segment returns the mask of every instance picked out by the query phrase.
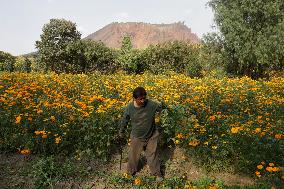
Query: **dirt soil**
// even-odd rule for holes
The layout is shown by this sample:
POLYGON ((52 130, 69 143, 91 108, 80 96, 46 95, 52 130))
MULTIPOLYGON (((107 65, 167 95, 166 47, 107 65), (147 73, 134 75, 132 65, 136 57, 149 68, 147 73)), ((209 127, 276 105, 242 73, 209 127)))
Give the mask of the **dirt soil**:
MULTIPOLYGON (((230 186, 241 186, 254 184, 254 180, 248 176, 229 173, 207 173, 200 168, 194 165, 192 159, 185 156, 184 152, 179 148, 168 148, 160 151, 161 163, 161 168, 165 178, 169 178, 186 173, 189 180, 194 180, 209 176, 214 178, 223 180, 225 185, 230 186)), ((0 153, 0 189, 17 188, 33 188, 32 180, 30 179, 26 170, 31 168, 27 166, 36 161, 37 157, 32 155, 25 156, 15 153, 0 153)), ((56 183, 55 188, 87 188, 98 189, 117 188, 107 183, 107 178, 94 174, 92 174, 82 181, 75 178, 69 179, 56 183)), ((122 170, 120 170, 120 154, 118 153, 114 154, 108 164, 100 165, 94 162, 88 162, 88 168, 90 172, 100 171, 107 175, 111 175, 117 173, 124 173, 125 171, 127 162, 128 146, 123 149, 122 170)), ((142 153, 140 165, 139 164, 140 171, 135 175, 150 175, 149 168, 143 153, 142 153)))

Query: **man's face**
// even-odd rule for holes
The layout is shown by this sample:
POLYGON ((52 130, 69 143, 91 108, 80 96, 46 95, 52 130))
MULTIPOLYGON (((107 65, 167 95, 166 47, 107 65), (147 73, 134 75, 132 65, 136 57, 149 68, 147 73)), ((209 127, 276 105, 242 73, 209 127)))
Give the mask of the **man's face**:
POLYGON ((142 96, 144 97, 138 97, 135 99, 134 99, 136 102, 138 106, 143 106, 144 105, 146 100, 146 96, 142 96))

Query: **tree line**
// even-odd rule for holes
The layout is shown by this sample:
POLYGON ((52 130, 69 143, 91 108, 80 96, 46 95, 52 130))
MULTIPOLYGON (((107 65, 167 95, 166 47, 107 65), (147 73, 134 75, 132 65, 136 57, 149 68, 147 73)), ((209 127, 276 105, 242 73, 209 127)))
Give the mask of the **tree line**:
POLYGON ((22 58, 18 60, 8 53, 0 51, 0 70, 5 70, 10 71, 19 70, 28 72, 32 70, 45 72, 50 70, 59 73, 90 73, 97 71, 104 73, 112 73, 119 70, 123 70, 128 73, 133 73, 137 74, 149 71, 157 74, 166 72, 169 70, 195 77, 203 76, 208 74, 235 76, 241 76, 245 75, 255 79, 259 78, 266 77, 268 73, 275 70, 283 73, 284 61, 284 2, 280 0, 237 0, 233 1, 221 0, 212 0, 207 3, 213 9, 216 27, 218 28, 218 32, 208 34, 203 36, 201 44, 191 44, 179 41, 172 41, 160 44, 150 46, 144 49, 133 49, 130 36, 125 36, 119 49, 112 49, 99 42, 81 39, 81 34, 77 29, 75 23, 64 19, 52 19, 43 27, 41 36, 39 41, 36 41, 37 54, 36 58, 22 58))

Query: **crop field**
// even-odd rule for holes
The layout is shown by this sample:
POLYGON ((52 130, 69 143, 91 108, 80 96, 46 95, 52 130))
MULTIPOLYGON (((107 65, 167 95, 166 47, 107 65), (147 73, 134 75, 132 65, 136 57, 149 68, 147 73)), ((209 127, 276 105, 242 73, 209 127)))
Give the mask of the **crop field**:
MULTIPOLYGON (((94 74, 90 75, 80 74, 76 75, 66 74, 14 73, 1 72, 0 77, 0 149, 25 155, 33 154, 54 155, 59 154, 70 155, 79 161, 85 157, 99 158, 107 161, 111 155, 118 136, 119 124, 123 113, 123 109, 132 98, 132 92, 135 87, 142 86, 146 89, 148 98, 154 99, 163 103, 163 110, 161 114, 156 116, 155 122, 162 132, 160 146, 177 146, 185 151, 189 155, 198 159, 199 165, 209 168, 219 163, 218 168, 233 167, 236 172, 246 173, 256 179, 271 178, 280 182, 284 179, 283 167, 284 163, 284 78, 274 78, 268 81, 262 80, 257 81, 246 77, 217 79, 211 78, 190 78, 182 74, 155 75, 146 73, 141 75, 125 75, 121 73, 110 75, 94 74)), ((133 179, 134 185, 143 186, 143 180, 133 179)), ((179 187, 189 188, 194 186, 185 182, 179 187)))

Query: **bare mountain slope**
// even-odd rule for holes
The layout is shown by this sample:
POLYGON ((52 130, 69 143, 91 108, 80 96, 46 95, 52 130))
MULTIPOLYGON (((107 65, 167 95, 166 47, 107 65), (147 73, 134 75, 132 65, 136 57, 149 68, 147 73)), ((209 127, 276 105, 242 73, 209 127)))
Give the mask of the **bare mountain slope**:
POLYGON ((189 28, 181 22, 170 24, 154 24, 131 22, 126 23, 112 23, 104 27, 96 32, 89 35, 84 39, 89 39, 97 41, 101 41, 110 47, 116 48, 120 48, 122 40, 124 36, 128 36, 131 38, 134 48, 145 48, 151 44, 155 44, 173 40, 186 41, 192 43, 199 43, 200 41, 196 34, 192 33, 190 28, 189 28))

